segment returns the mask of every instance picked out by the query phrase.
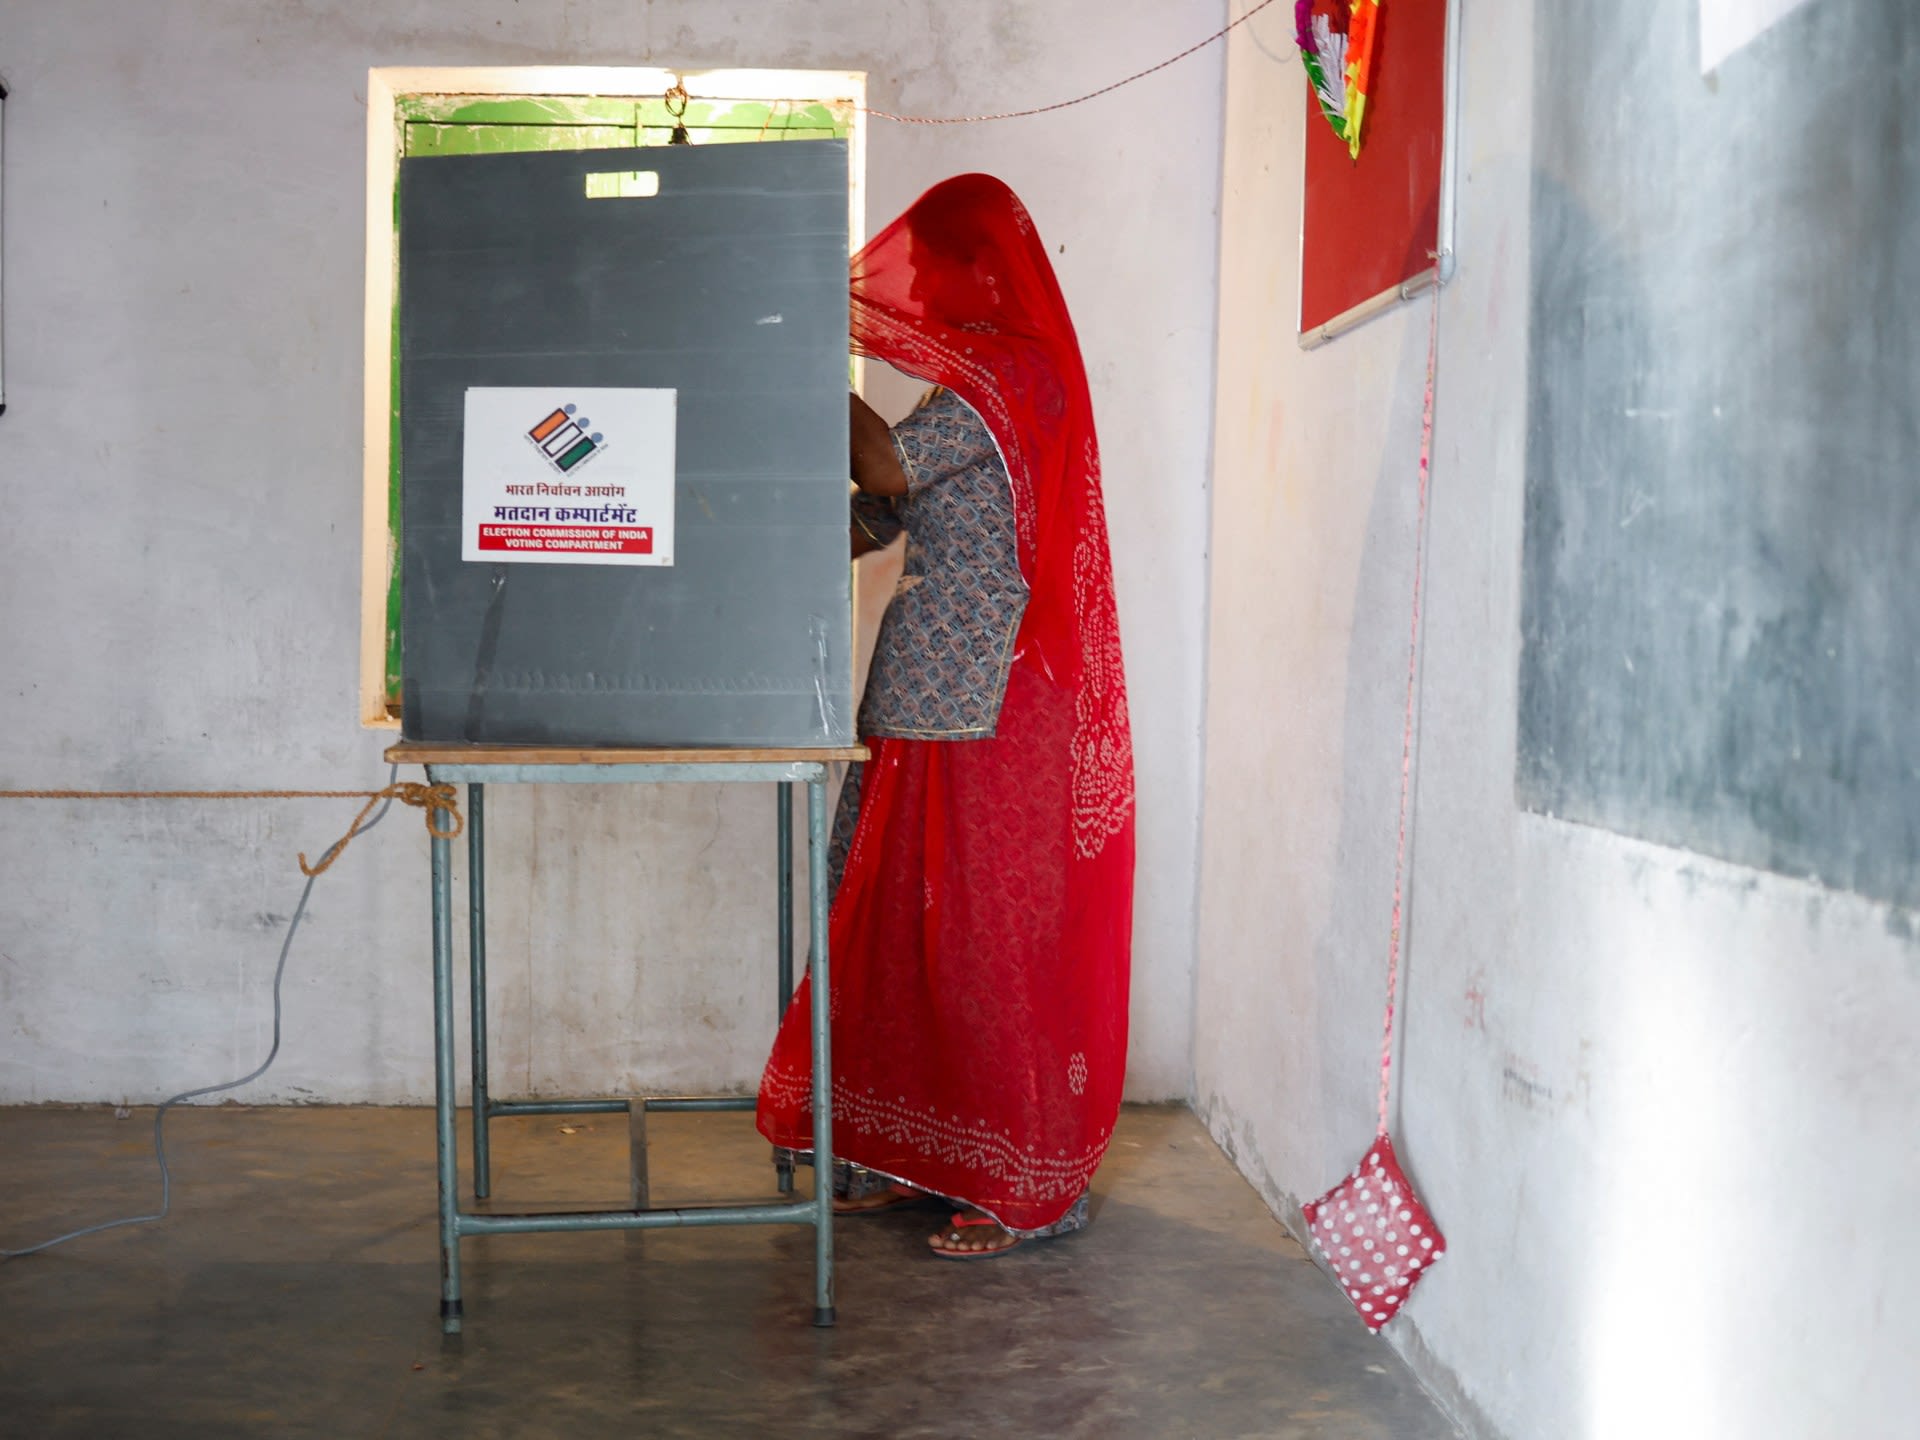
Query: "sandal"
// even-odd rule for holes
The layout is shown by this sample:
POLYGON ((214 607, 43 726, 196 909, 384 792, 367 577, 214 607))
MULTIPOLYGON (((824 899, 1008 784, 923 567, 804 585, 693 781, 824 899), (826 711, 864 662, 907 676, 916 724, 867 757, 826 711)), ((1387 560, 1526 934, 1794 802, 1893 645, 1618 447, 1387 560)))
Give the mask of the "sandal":
POLYGON ((832 1202, 833 1213, 837 1216, 859 1216, 879 1213, 937 1198, 924 1192, 897 1184, 891 1184, 887 1188, 853 1199, 835 1196, 832 1202))
POLYGON ((1026 1243, 1026 1238, 1007 1231, 988 1215, 958 1213, 953 1216, 948 1229, 940 1234, 929 1237, 929 1245, 935 1256, 942 1259, 963 1261, 993 1258, 1007 1254, 1026 1243), (1004 1238, 1004 1244, 964 1248, 957 1243, 964 1239, 964 1230, 990 1226, 1004 1238))

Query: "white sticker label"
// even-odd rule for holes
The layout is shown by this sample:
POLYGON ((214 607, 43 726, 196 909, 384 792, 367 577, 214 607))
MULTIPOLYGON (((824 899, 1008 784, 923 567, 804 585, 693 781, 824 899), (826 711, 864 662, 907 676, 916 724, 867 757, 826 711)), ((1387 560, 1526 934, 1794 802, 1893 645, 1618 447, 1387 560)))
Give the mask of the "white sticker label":
POLYGON ((463 461, 462 559, 467 561, 662 566, 673 564, 676 391, 670 389, 478 387, 466 391, 463 461))
POLYGON ((1718 68, 1721 63, 1808 0, 1700 0, 1701 72, 1705 74, 1718 68))

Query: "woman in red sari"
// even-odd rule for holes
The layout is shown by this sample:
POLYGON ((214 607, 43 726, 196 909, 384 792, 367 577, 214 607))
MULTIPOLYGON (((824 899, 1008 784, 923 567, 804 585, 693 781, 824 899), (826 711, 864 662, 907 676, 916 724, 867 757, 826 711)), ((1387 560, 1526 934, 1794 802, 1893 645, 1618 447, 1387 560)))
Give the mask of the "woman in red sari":
MULTIPOLYGON (((1124 1077, 1134 844, 1132 752, 1091 402, 1075 334, 1044 247, 1018 198, 991 176, 964 175, 937 185, 855 256, 851 277, 855 349, 940 388, 891 433, 856 399, 853 436, 858 521, 877 541, 902 524, 910 536, 905 578, 880 630, 859 728, 873 758, 848 779, 836 828, 837 878, 831 920, 834 1142, 840 1158, 971 1208, 931 1242, 947 1258, 984 1257, 1085 1222, 1087 1186, 1113 1133, 1124 1077)), ((758 1124, 777 1146, 810 1148, 810 1041, 804 988, 783 1023, 761 1085, 758 1124)))

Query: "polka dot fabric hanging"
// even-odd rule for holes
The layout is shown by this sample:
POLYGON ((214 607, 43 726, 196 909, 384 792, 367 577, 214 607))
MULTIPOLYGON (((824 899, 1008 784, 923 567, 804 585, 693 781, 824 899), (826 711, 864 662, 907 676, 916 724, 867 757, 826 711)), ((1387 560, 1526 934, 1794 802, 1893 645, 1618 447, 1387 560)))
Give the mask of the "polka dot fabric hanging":
POLYGON ((1314 1246, 1336 1277, 1370 1331, 1376 1333, 1396 1314, 1427 1269, 1445 1253, 1445 1240, 1399 1168, 1389 1137, 1382 1132, 1347 1178, 1303 1209, 1314 1246))
POLYGON ((1335 1277, 1370 1331, 1377 1334, 1402 1308, 1416 1285, 1445 1253, 1445 1240, 1401 1169, 1388 1133, 1395 1031, 1397 980, 1402 948, 1404 885, 1418 673, 1422 569, 1427 516, 1437 350, 1438 289, 1432 312, 1421 438, 1411 630, 1393 908, 1375 1140, 1346 1178, 1302 1209, 1314 1251, 1335 1277))

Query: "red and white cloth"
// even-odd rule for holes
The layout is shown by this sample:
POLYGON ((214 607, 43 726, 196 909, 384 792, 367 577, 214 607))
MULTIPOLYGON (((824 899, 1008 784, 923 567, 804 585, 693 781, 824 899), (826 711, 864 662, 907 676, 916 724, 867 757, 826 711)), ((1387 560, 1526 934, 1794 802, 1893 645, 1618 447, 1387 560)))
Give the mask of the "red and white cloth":
POLYGON ((1381 1133, 1346 1180, 1302 1208, 1314 1246, 1370 1329, 1376 1333, 1397 1313, 1426 1269, 1445 1254, 1445 1241, 1400 1168, 1389 1137, 1381 1133))
POLYGON ((1438 294, 1436 290, 1431 319, 1418 474, 1418 505, 1395 877, 1377 1107, 1378 1129, 1373 1143, 1345 1180, 1302 1208, 1314 1249, 1338 1280, 1371 1332, 1377 1333, 1401 1309, 1416 1284, 1445 1252, 1445 1241, 1400 1168, 1388 1132, 1395 1035, 1397 984, 1405 922, 1405 874, 1410 818, 1421 617, 1421 586, 1428 505, 1437 358, 1438 294))
MULTIPOLYGON (((1046 251, 1022 203, 997 179, 967 174, 937 185, 853 259, 853 342, 859 351, 952 392, 983 420, 1004 462, 1013 501, 1019 567, 1030 596, 1014 637, 1004 700, 991 738, 875 738, 861 778, 860 813, 831 915, 834 1151, 841 1158, 983 1209, 1013 1232, 1034 1234, 1057 1224, 1079 1201, 1111 1138, 1124 1084, 1134 856, 1134 770, 1092 406, 1076 337, 1046 251)), ((777 1146, 811 1148, 811 1042, 804 984, 777 1037, 759 1089, 758 1127, 777 1146)))

